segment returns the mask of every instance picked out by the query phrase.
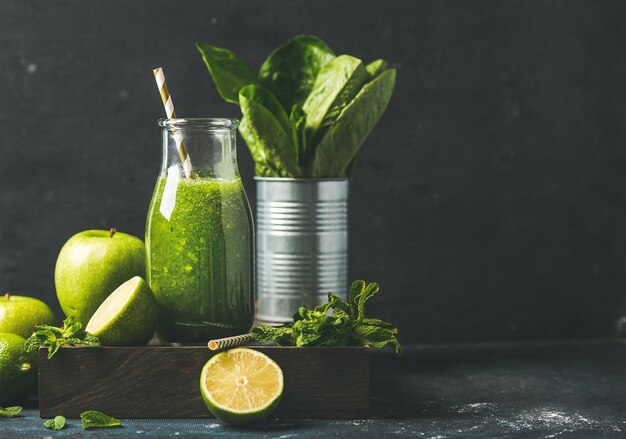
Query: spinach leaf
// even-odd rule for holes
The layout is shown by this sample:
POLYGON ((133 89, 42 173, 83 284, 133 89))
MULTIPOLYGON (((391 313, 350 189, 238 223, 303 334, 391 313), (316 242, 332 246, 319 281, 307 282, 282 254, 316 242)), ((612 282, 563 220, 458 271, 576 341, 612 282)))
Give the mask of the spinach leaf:
POLYGON ((232 103, 238 103, 239 92, 243 86, 256 82, 255 76, 249 65, 239 58, 231 51, 227 49, 214 46, 204 43, 197 42, 196 46, 201 55, 221 97, 225 100, 232 103))
POLYGON ((326 64, 320 71, 315 81, 314 87, 302 107, 307 114, 307 136, 310 145, 315 145, 324 132, 324 128, 331 126, 345 107, 358 93, 371 77, 361 60, 348 55, 341 55, 326 64), (319 129, 321 135, 317 136, 319 129))
POLYGON ((259 70, 258 81, 275 95, 286 111, 290 111, 295 103, 302 104, 311 90, 320 69, 335 56, 332 50, 320 39, 311 35, 298 35, 283 45, 272 51, 259 70))
POLYGON ((372 78, 374 78, 384 71, 387 67, 387 62, 381 58, 370 63, 366 66, 367 71, 369 72, 372 78))
POLYGON ((357 154, 362 143, 367 137, 385 110, 391 97, 394 88, 396 74, 395 69, 388 69, 364 86, 357 95, 343 110, 339 116, 328 130, 316 148, 310 171, 312 177, 340 177, 347 176, 347 171, 357 154))
MULTIPOLYGON (((322 40, 312 35, 297 35, 286 43, 272 51, 255 76, 249 65, 229 50, 203 43, 195 43, 220 94, 225 101, 239 104, 243 115, 239 129, 254 159, 256 175, 267 177, 345 177, 351 174, 360 147, 386 108, 395 84, 395 69, 388 70, 386 61, 379 59, 365 65, 359 59, 346 55, 336 56, 322 40)), ((52 355, 57 347, 50 346, 52 355)))
POLYGON ((300 104, 295 104, 292 108, 289 118, 293 134, 293 142, 297 152, 297 157, 299 165, 302 166, 302 159, 306 146, 306 114, 300 104))
POLYGON ((248 148, 255 163, 255 175, 262 177, 273 177, 275 178, 288 176, 274 163, 269 161, 269 159, 265 151, 265 146, 259 140, 256 132, 253 128, 249 126, 247 117, 242 117, 239 127, 240 134, 248 146, 248 148))
POLYGON ((289 118, 272 93, 257 84, 250 84, 240 89, 239 100, 244 120, 240 125, 239 129, 247 143, 255 161, 279 172, 281 177, 301 177, 301 171, 297 163, 297 150, 293 143, 293 135, 289 118))

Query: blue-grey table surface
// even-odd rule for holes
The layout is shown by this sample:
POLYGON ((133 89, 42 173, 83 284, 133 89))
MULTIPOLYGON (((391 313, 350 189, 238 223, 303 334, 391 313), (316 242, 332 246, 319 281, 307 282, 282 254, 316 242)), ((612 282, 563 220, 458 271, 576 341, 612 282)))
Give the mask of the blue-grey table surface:
POLYGON ((374 352, 371 358, 370 417, 366 419, 343 420, 271 419, 260 425, 245 429, 227 426, 212 418, 188 420, 163 420, 123 419, 123 428, 83 431, 78 420, 69 420, 65 430, 54 432, 44 428, 34 400, 19 418, 0 419, 0 438, 110 437, 261 437, 268 438, 357 437, 486 438, 502 437, 523 438, 626 438, 626 343, 622 341, 577 341, 532 344, 437 346, 415 346, 407 348, 403 357, 399 359, 388 353, 374 352))

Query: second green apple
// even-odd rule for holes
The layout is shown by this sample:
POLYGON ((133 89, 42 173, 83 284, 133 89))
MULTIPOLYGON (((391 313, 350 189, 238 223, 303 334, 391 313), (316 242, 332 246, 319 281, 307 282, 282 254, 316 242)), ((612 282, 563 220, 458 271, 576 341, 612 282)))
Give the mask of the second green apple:
POLYGON ((58 257, 55 269, 55 283, 58 300, 65 314, 75 316, 77 321, 86 324, 99 306, 113 291, 123 283, 135 276, 145 276, 145 250, 143 241, 133 236, 111 229, 110 231, 102 230, 90 230, 78 233, 70 238, 63 247, 58 257))

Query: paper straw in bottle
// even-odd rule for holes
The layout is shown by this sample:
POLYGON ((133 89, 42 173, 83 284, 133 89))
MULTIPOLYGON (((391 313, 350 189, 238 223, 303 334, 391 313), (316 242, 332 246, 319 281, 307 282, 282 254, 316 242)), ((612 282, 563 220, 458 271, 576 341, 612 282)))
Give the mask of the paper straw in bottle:
MULTIPOLYGON (((160 66, 159 68, 153 69, 154 75, 161 97, 165 110, 167 118, 177 118, 176 114, 171 96, 167 87, 163 70, 160 66)), ((193 169, 190 158, 184 143, 178 136, 174 136, 177 146, 178 153, 182 162, 185 175, 188 179, 191 177, 193 169)))

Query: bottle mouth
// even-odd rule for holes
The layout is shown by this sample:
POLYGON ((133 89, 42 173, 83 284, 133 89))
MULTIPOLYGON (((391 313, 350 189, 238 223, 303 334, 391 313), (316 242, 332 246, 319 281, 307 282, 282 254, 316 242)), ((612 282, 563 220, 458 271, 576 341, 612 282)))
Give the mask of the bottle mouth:
POLYGON ((221 130, 225 129, 230 130, 235 130, 239 124, 239 120, 235 118, 173 118, 167 119, 163 118, 158 120, 158 126, 170 130, 183 129, 206 130, 221 130))

